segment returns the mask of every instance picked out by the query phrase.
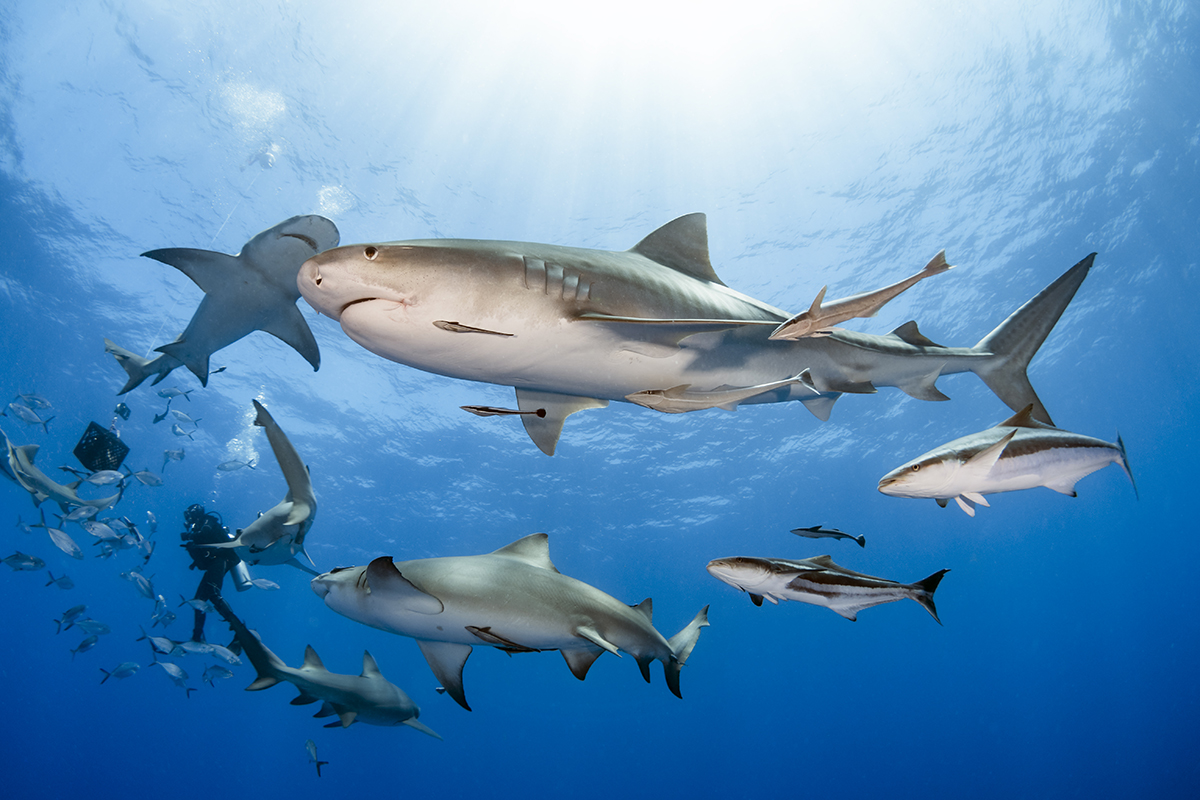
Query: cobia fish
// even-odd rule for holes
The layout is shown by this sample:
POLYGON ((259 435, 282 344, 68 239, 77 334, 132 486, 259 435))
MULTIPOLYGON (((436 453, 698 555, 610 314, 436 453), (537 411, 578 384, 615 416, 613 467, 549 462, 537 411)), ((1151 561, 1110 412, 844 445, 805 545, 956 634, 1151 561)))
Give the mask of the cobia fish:
POLYGON ((1115 444, 1052 427, 1033 419, 1031 406, 993 427, 946 443, 891 471, 879 481, 878 491, 891 496, 935 499, 943 508, 951 498, 971 517, 977 505, 990 506, 984 495, 1043 486, 1072 497, 1076 496, 1075 485, 1082 478, 1113 463, 1120 465, 1137 491, 1120 435, 1115 444))

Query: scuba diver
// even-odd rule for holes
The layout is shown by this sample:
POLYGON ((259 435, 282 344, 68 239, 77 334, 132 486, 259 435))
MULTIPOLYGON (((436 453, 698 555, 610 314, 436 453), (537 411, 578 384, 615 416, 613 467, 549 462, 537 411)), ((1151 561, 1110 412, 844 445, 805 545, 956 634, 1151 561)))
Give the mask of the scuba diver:
MULTIPOLYGON (((216 514, 207 513, 200 504, 193 504, 184 511, 185 530, 181 534, 183 544, 192 560, 191 569, 200 569, 203 574, 193 599, 212 601, 220 597, 225 574, 232 571, 237 591, 244 591, 252 585, 247 565, 230 549, 203 546, 230 541, 234 538, 216 514)), ((195 608, 192 641, 204 642, 205 612, 195 608)))

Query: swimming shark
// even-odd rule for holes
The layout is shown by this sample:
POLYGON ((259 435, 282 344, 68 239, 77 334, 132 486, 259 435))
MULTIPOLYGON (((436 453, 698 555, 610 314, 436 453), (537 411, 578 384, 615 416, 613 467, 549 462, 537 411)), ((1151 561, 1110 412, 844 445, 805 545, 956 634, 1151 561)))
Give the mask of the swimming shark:
POLYGON ((260 636, 246 627, 223 598, 218 597, 213 601, 218 612, 225 618, 257 673, 256 678, 245 691, 259 691, 283 682, 290 682, 299 690, 299 695, 290 702, 295 706, 322 701, 322 706, 315 716, 319 718, 336 714, 340 720, 325 727, 346 727, 355 722, 384 726, 405 725, 439 739, 443 738, 419 721, 420 709, 404 691, 384 677, 369 652, 364 651, 362 673, 358 676, 339 674, 328 671, 313 648, 307 645, 303 665, 298 668, 289 667, 264 644, 260 636))
MULTIPOLYGON (((339 322, 348 337, 384 358, 441 375, 514 387, 520 412, 545 411, 520 416, 528 434, 542 452, 553 455, 567 415, 586 409, 680 393, 727 392, 722 407, 797 400, 824 421, 842 393, 874 393, 879 386, 893 386, 920 400, 948 399, 935 385, 938 376, 973 371, 1014 411, 1032 402, 1038 419, 1051 420, 1025 375, 1028 363, 1069 303, 1090 269, 1095 254, 1089 255, 972 347, 944 347, 929 340, 912 321, 883 336, 836 329, 827 336, 772 341, 769 336, 795 316, 725 286, 710 264, 705 215, 691 214, 667 223, 627 251, 618 252, 519 242, 441 239, 341 246, 306 260, 297 277, 299 291, 315 310, 339 322)), ((659 410, 676 412, 684 408, 667 402, 659 410)))
POLYGON ((852 571, 835 564, 829 554, 801 560, 749 557, 734 557, 715 559, 707 564, 707 571, 719 580, 748 593, 755 605, 761 606, 764 598, 777 605, 780 600, 794 600, 828 608, 849 620, 856 621, 858 611, 874 606, 909 598, 919 603, 941 624, 933 600, 933 595, 947 570, 943 569, 914 584, 905 584, 852 571))
POLYGON ((488 554, 400 561, 381 556, 366 566, 339 568, 314 578, 310 585, 332 611, 369 626, 415 639, 440 684, 467 711, 461 671, 474 645, 489 645, 510 653, 559 650, 576 678, 582 681, 593 663, 603 652, 632 654, 648 683, 650 661, 661 660, 669 689, 680 698, 679 674, 707 622, 707 605, 676 635, 667 640, 653 627, 651 599, 631 607, 594 587, 561 574, 549 559, 548 536, 537 532, 488 554))
POLYGON ((170 248, 147 251, 141 255, 178 268, 206 293, 184 332, 174 341, 155 349, 162 354, 149 360, 106 340, 106 351, 112 354, 127 372, 128 380, 118 394, 125 394, 153 375, 155 385, 174 369, 183 364, 206 386, 211 355, 258 329, 270 333, 294 348, 317 370, 321 361, 318 346, 296 303, 300 296, 295 285, 297 270, 304 260, 339 243, 339 234, 333 222, 318 215, 294 216, 252 237, 237 255, 187 248, 170 248))
POLYGON ((1076 496, 1075 485, 1082 478, 1114 462, 1121 467, 1137 490, 1128 462, 1123 441, 1119 435, 1115 444, 1056 428, 1037 421, 1032 415, 1032 407, 1026 407, 1015 415, 993 427, 943 444, 891 471, 879 481, 878 491, 891 496, 935 499, 944 508, 952 498, 968 516, 974 516, 976 507, 990 505, 983 495, 1043 486, 1072 497, 1076 496))
POLYGON ((48 499, 53 500, 65 514, 74 506, 104 510, 116 504, 122 498, 123 486, 115 494, 108 497, 89 499, 82 498, 76 491, 82 481, 76 481, 66 485, 55 482, 37 467, 34 462, 39 449, 38 445, 15 446, 1 430, 0 435, 6 452, 0 464, 0 472, 30 493, 35 506, 39 506, 48 499))
POLYGON ((288 438, 267 410, 256 400, 251 400, 257 413, 253 425, 265 428, 267 436, 288 486, 288 490, 283 500, 244 528, 238 530, 234 540, 204 546, 216 548, 233 549, 244 562, 251 565, 266 565, 289 564, 313 575, 319 574, 300 562, 295 556, 302 555, 312 564, 312 560, 304 549, 304 541, 314 521, 317 507, 309 471, 288 438))

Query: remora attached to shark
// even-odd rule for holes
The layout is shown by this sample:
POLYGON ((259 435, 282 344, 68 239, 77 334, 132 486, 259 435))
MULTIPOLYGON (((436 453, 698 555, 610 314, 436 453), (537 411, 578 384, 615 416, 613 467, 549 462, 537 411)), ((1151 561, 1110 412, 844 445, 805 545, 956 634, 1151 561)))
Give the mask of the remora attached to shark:
POLYGON ((405 725, 439 739, 443 738, 419 721, 420 709, 404 691, 384 677, 369 652, 363 651, 363 672, 357 676, 334 673, 327 670, 312 647, 306 646, 304 662, 300 668, 289 667, 264 644, 257 633, 248 629, 222 597, 214 600, 215 608, 227 621, 257 673, 256 678, 245 691, 259 691, 285 681, 293 684, 300 693, 290 704, 301 705, 322 701, 322 707, 314 716, 320 718, 336 714, 340 720, 325 727, 346 727, 355 722, 381 726, 405 725))
POLYGON ((153 375, 155 385, 174 369, 183 364, 206 386, 210 355, 258 329, 272 334, 298 351, 317 370, 321 359, 317 343, 296 304, 300 296, 295 280, 299 267, 307 258, 339 244, 339 233, 332 221, 317 215, 294 216, 252 237, 237 255, 187 248, 154 249, 141 255, 178 268, 206 293, 187 327, 175 341, 155 349, 161 354, 149 360, 106 339, 106 351, 113 355, 128 373, 128 381, 117 394, 125 394, 153 375))
POLYGON ((316 571, 301 563, 296 556, 302 555, 313 564, 304 547, 305 539, 314 521, 317 507, 309 471, 292 444, 266 409, 256 400, 252 400, 256 413, 254 425, 265 428, 268 439, 288 486, 288 490, 283 500, 243 529, 239 529, 234 540, 205 546, 217 548, 234 549, 243 562, 252 565, 266 565, 289 564, 315 576, 316 571))
POLYGON ((761 606, 764 598, 775 604, 782 600, 793 600, 825 607, 852 621, 856 620, 858 612, 867 608, 908 598, 918 602, 940 623, 933 599, 934 593, 948 569, 941 570, 916 583, 905 584, 852 571, 835 564, 829 554, 801 560, 749 557, 734 557, 715 559, 707 564, 707 571, 716 578, 749 594, 755 605, 761 606))
POLYGON ((450 696, 469 711, 463 687, 462 669, 474 645, 489 645, 510 653, 559 650, 576 678, 583 680, 594 661, 604 652, 632 654, 648 683, 650 661, 661 660, 669 689, 680 698, 679 674, 707 622, 707 605, 681 631, 667 640, 653 627, 651 599, 630 607, 596 588, 560 573, 550 560, 547 534, 532 534, 489 554, 395 562, 389 557, 379 557, 366 566, 335 569, 312 580, 312 588, 332 610, 363 624, 416 639, 434 674, 450 696))
POLYGON ((1076 482, 1114 462, 1122 467, 1137 492, 1120 435, 1115 444, 1063 430, 1039 422, 1032 417, 1032 407, 1027 407, 1017 414, 993 427, 946 443, 891 471, 879 481, 879 491, 891 496, 935 499, 943 508, 951 498, 970 516, 974 516, 976 505, 990 506, 983 495, 1032 488, 1040 486, 1074 497, 1076 482))
POLYGON ((934 383, 940 375, 974 371, 1014 411, 1033 402, 1037 418, 1051 421, 1025 375, 1028 364, 1086 277, 1094 256, 1088 256, 972 347, 943 347, 927 339, 912 321, 883 336, 841 330, 793 341, 769 338, 794 315, 726 287, 710 265, 704 214, 691 214, 664 225, 629 250, 617 252, 518 242, 443 239, 343 246, 313 257, 304 264, 297 278, 300 292, 316 310, 338 321, 351 339, 386 359, 447 376, 515 387, 520 411, 523 424, 540 450, 553 455, 566 416, 579 410, 606 406, 611 401, 639 402, 669 412, 798 400, 824 421, 841 393, 874 393, 879 386, 893 386, 921 400, 946 400, 934 383))

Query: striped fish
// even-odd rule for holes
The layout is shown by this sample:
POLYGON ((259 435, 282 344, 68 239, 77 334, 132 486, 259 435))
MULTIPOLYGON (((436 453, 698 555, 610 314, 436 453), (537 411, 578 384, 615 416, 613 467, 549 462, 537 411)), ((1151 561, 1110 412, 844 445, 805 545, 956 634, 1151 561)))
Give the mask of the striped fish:
POLYGON ((708 572, 716 578, 749 594, 755 605, 761 606, 764 598, 777 605, 780 600, 793 600, 825 607, 852 621, 856 621, 857 613, 866 608, 908 598, 920 603, 941 625, 933 599, 934 593, 948 568, 941 570, 916 583, 905 584, 852 571, 836 565, 828 554, 801 560, 747 557, 716 558, 707 565, 708 572))
POLYGON ((1120 435, 1115 444, 1056 428, 1033 419, 1031 404, 1009 419, 991 428, 946 443, 891 471, 879 481, 879 491, 891 496, 935 499, 943 508, 951 498, 971 517, 977 505, 990 506, 983 495, 1044 486, 1062 494, 1076 496, 1075 485, 1080 479, 1113 463, 1120 465, 1137 491, 1120 435))

